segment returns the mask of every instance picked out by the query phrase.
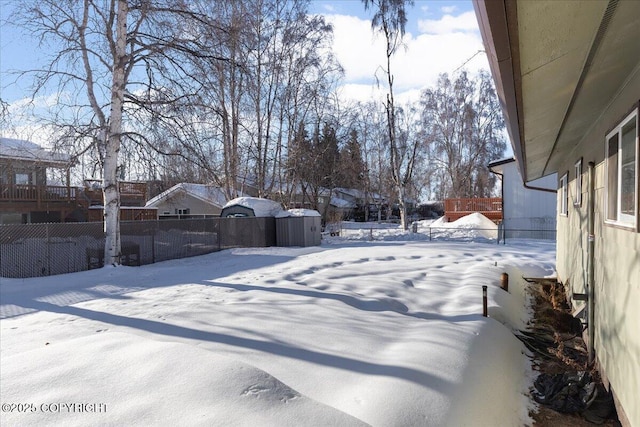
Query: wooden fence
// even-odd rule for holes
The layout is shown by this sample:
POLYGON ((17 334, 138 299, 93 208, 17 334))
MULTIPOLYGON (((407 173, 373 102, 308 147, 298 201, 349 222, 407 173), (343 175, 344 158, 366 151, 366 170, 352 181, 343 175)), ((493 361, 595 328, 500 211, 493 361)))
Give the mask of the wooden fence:
POLYGON ((445 212, 445 216, 450 223, 460 218, 475 212, 480 213, 496 223, 502 221, 503 217, 502 204, 502 198, 461 198, 457 199, 446 199, 444 202, 445 212))

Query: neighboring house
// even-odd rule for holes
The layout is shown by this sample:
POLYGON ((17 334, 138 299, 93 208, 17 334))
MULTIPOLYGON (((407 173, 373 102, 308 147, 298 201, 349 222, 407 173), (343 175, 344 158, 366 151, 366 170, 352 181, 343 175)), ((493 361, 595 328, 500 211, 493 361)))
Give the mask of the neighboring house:
POLYGON ((341 221, 349 217, 356 208, 357 206, 355 202, 336 196, 327 197, 329 193, 327 190, 327 196, 322 196, 324 219, 327 223, 341 221))
POLYGON ((212 217, 219 216, 224 206, 227 202, 227 198, 224 192, 221 188, 211 185, 188 183, 180 183, 161 193, 147 202, 145 207, 150 207, 157 208, 158 219, 181 218, 212 217))
POLYGON ((514 157, 491 162, 488 166, 491 172, 501 177, 502 222, 505 238, 532 238, 555 239, 556 221, 556 199, 557 177, 556 173, 524 184, 519 172, 514 157))
POLYGON ((376 193, 367 193, 358 189, 337 187, 330 191, 332 195, 330 202, 330 212, 335 212, 337 216, 342 216, 342 218, 349 218, 364 221, 366 216, 364 211, 367 210, 369 220, 377 220, 380 212, 380 219, 388 220, 391 213, 386 200, 380 195, 376 193))
POLYGON ((621 422, 626 425, 640 426, 640 258, 640 201, 638 196, 640 176, 638 124, 640 98, 640 1, 592 1, 586 2, 511 0, 474 1, 474 5, 514 151, 524 181, 528 182, 553 173, 558 173, 557 258, 557 277, 566 287, 575 310, 586 313, 586 335, 590 359, 596 362, 606 386, 612 390, 621 422))
POLYGON ((71 165, 70 156, 48 151, 29 141, 5 138, 0 138, 0 224, 13 224, 43 222, 59 222, 76 220, 74 214, 80 206, 82 201, 78 199, 79 195, 76 188, 69 185, 69 169, 71 165), (50 185, 47 181, 47 168, 59 168, 66 179, 65 185, 50 185))
POLYGON ((339 187, 333 189, 333 195, 342 199, 346 200, 355 204, 363 206, 367 204, 367 203, 379 206, 386 203, 386 201, 383 197, 376 193, 366 193, 362 190, 349 188, 343 188, 339 187))

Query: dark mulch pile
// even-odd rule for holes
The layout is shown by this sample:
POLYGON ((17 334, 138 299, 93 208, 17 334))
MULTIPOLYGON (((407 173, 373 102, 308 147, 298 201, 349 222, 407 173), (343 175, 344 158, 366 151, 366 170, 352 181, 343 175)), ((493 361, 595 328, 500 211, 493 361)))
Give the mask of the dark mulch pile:
POLYGON ((592 426, 596 424, 608 426, 619 426, 612 397, 603 386, 598 373, 594 366, 589 366, 587 348, 582 337, 582 324, 580 320, 573 317, 562 284, 550 279, 530 279, 530 291, 533 296, 534 319, 527 330, 519 331, 516 335, 533 354, 534 367, 539 373, 532 391, 532 398, 540 404, 538 412, 531 414, 536 426, 592 426))

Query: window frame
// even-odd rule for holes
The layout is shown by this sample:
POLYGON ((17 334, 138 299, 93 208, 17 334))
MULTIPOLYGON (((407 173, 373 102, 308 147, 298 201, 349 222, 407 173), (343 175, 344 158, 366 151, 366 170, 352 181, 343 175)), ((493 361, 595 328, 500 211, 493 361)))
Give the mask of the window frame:
POLYGON ((604 186, 605 193, 604 214, 604 222, 608 225, 639 231, 639 212, 640 198, 638 194, 640 187, 640 166, 639 109, 637 106, 622 119, 616 125, 605 137, 605 173, 604 177, 605 181, 604 186), (635 162, 634 168, 635 176, 633 177, 634 195, 633 206, 634 210, 633 214, 627 214, 623 212, 622 201, 623 172, 624 168, 622 155, 623 143, 623 129, 635 120, 634 162, 635 162), (610 179, 610 142, 615 138, 617 145, 617 149, 615 159, 615 193, 615 212, 610 212, 611 207, 610 194, 611 190, 609 181, 610 179))
POLYGON ((574 164, 574 169, 576 177, 575 182, 575 189, 573 205, 576 207, 581 207, 582 203, 583 173, 582 167, 583 159, 581 158, 574 164))
POLYGON ((560 179, 559 186, 559 191, 561 200, 559 206, 559 215, 564 216, 568 216, 568 197, 569 193, 568 188, 568 172, 565 172, 560 179))

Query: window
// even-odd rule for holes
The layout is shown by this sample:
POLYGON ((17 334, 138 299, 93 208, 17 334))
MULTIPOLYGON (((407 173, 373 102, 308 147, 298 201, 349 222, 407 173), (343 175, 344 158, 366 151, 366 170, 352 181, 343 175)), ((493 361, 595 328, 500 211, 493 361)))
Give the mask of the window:
POLYGON ((190 213, 190 209, 188 208, 184 209, 175 209, 175 214, 178 215, 189 215, 190 213))
POLYGON ((29 185, 30 183, 30 174, 26 173, 16 173, 15 176, 15 184, 18 185, 29 185))
POLYGON ((559 206, 560 206, 560 215, 567 216, 568 214, 568 173, 565 173, 560 180, 560 196, 561 198, 559 206))
POLYGON ((580 207, 582 203, 582 158, 575 163, 575 178, 576 176, 575 185, 574 206, 580 207))
POLYGON ((615 128, 606 137, 606 218, 607 222, 629 227, 635 227, 637 222, 638 166, 638 114, 637 110, 629 115, 615 128))

